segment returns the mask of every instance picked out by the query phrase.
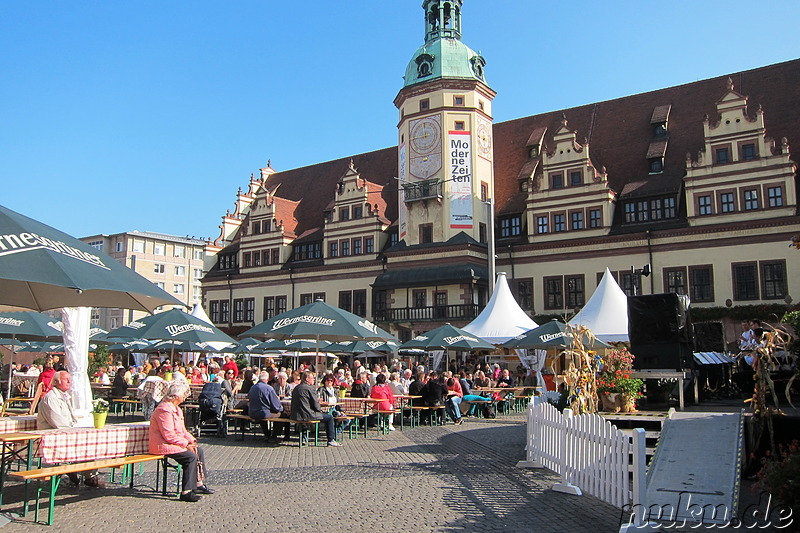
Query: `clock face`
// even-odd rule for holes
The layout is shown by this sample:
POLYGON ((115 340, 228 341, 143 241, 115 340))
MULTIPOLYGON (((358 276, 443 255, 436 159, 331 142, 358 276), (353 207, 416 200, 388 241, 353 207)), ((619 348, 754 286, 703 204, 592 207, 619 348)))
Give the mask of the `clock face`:
POLYGON ((492 134, 491 125, 481 120, 478 125, 476 134, 480 155, 485 158, 491 160, 492 156, 492 134))
POLYGON ((412 150, 418 154, 429 154, 439 148, 441 139, 441 128, 438 122, 432 118, 426 118, 418 121, 412 125, 410 133, 410 142, 412 150))
POLYGON ((442 139, 441 116, 435 115, 412 121, 409 125, 410 160, 409 171, 414 176, 425 179, 432 178, 442 168, 442 139))

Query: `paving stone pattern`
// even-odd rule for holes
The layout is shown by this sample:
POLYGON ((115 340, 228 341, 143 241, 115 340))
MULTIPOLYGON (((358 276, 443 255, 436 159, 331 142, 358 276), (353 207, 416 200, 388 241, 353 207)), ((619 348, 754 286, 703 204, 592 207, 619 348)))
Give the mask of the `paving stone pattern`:
MULTIPOLYGON (((251 435, 241 442, 231 435, 226 439, 202 438, 209 471, 208 484, 218 491, 193 505, 140 488, 132 490, 114 485, 102 490, 64 485, 59 491, 55 524, 49 531, 133 532, 149 529, 173 533, 223 529, 238 532, 427 532, 613 532, 619 529, 620 511, 590 496, 570 496, 548 490, 557 477, 547 470, 516 469, 516 462, 524 458, 525 427, 523 415, 512 415, 499 420, 470 419, 460 426, 423 427, 378 436, 373 430, 368 439, 342 439, 342 448, 298 448, 295 439, 272 446, 251 435)), ((44 530, 43 526, 32 523, 32 514, 3 526, 2 533, 44 530)), ((5 510, 16 510, 21 497, 20 484, 10 483, 5 510)), ((136 482, 153 485, 155 465, 148 465, 136 482)))

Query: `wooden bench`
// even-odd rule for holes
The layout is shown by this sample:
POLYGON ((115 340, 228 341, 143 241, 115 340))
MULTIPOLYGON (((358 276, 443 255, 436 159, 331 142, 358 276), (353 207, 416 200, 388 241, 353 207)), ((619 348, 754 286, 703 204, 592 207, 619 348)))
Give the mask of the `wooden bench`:
POLYGON ((348 420, 352 422, 347 426, 348 432, 348 438, 351 439, 356 438, 358 433, 359 425, 360 418, 362 418, 366 415, 355 416, 342 413, 333 416, 335 423, 343 422, 348 420))
POLYGON ((120 408, 124 417, 128 406, 130 406, 131 414, 135 413, 135 412, 141 405, 141 400, 126 398, 110 398, 110 402, 115 413, 115 414, 119 415, 120 408))
POLYGON ((346 411, 342 411, 346 417, 348 417, 352 422, 349 431, 350 438, 354 438, 352 436, 353 434, 358 435, 362 422, 364 426, 364 431, 363 433, 365 438, 368 437, 368 431, 366 419, 367 419, 368 415, 362 412, 357 413, 346 411), (354 430, 350 429, 354 424, 355 426, 354 430))
POLYGON ((272 422, 274 424, 289 424, 294 422, 289 419, 278 416, 271 416, 262 420, 255 419, 247 415, 241 414, 241 410, 229 410, 226 416, 227 420, 238 420, 242 422, 237 425, 240 431, 240 441, 244 440, 244 425, 245 421, 252 428, 252 424, 264 421, 272 422), (239 412, 232 412, 237 411, 239 412))
POLYGON ((315 447, 319 445, 319 426, 320 420, 314 420, 300 421, 288 419, 282 419, 288 422, 296 424, 298 428, 299 438, 299 447, 310 446, 309 442, 311 429, 313 426, 314 432, 314 445, 315 447), (306 442, 304 445, 304 439, 306 442))
MULTIPOLYGON (((163 455, 142 454, 133 456, 84 462, 8 473, 9 477, 17 478, 26 482, 24 514, 27 514, 29 500, 27 492, 27 485, 28 481, 50 482, 48 497, 48 516, 47 525, 52 525, 54 520, 55 495, 60 485, 61 476, 91 470, 106 468, 122 468, 126 470, 129 476, 131 489, 134 485, 134 478, 132 466, 140 463, 166 459, 163 455)), ((34 512, 34 521, 38 523, 38 519, 42 487, 37 487, 36 504, 34 512)))

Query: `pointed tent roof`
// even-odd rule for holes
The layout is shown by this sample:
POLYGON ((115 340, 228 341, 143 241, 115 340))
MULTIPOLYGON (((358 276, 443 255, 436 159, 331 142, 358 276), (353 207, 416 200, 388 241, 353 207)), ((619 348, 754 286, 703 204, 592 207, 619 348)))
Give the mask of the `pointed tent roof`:
POLYGON ((629 341, 628 328, 627 297, 619 286, 607 267, 604 274, 597 288, 582 310, 568 322, 572 325, 583 325, 589 328, 598 339, 604 342, 625 342, 629 341))
POLYGON ((494 291, 490 300, 479 316, 462 329, 495 344, 501 344, 538 326, 518 305, 511 292, 504 272, 498 272, 494 291))
MULTIPOLYGON (((209 324, 214 325, 203 308, 200 303, 195 303, 191 315, 209 324)), ((226 347, 231 347, 231 343, 221 342, 212 341, 207 343, 216 351, 223 351, 226 347)))

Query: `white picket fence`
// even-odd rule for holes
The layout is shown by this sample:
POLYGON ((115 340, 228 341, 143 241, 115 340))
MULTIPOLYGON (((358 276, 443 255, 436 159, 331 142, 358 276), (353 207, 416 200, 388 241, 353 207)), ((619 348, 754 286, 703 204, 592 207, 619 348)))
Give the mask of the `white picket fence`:
POLYGON ((526 461, 520 462, 519 466, 547 468, 561 475, 561 481, 553 486, 553 490, 580 495, 585 492, 619 508, 642 502, 645 484, 645 434, 643 429, 636 429, 630 437, 597 414, 574 415, 570 409, 565 409, 563 414, 546 401, 529 404, 528 415, 526 461))

